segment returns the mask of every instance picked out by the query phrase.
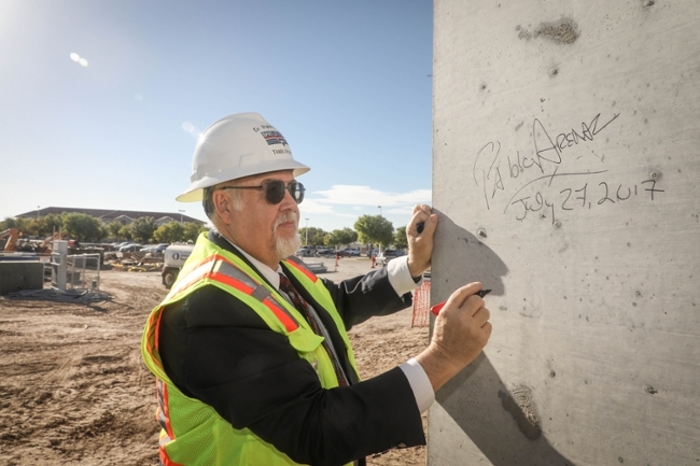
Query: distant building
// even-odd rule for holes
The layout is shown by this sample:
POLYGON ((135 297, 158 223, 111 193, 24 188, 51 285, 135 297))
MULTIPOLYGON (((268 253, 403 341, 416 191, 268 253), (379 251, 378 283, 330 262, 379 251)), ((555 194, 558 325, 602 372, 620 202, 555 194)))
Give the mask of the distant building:
POLYGON ((198 219, 180 213, 135 211, 120 210, 87 209, 81 208, 47 207, 20 214, 15 217, 34 219, 43 217, 50 214, 77 213, 87 214, 101 220, 106 224, 117 221, 123 224, 129 224, 135 220, 145 217, 153 217, 157 226, 173 222, 192 222, 203 225, 205 223, 198 219))

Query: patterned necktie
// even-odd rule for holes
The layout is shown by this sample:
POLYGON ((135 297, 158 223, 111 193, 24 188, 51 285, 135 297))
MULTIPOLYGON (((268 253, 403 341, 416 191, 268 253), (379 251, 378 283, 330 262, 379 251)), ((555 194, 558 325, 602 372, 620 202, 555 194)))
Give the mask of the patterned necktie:
MULTIPOLYGON (((312 328, 316 335, 323 336, 319 323, 314 313, 310 311, 308 303, 305 300, 296 290, 288 278, 283 274, 279 272, 280 280, 280 290, 287 294, 296 308, 304 315, 312 328)), ((327 338, 324 338, 322 344, 331 360, 340 386, 345 386, 349 385, 347 380, 343 372, 340 367, 340 364, 335 354, 331 349, 327 338)))

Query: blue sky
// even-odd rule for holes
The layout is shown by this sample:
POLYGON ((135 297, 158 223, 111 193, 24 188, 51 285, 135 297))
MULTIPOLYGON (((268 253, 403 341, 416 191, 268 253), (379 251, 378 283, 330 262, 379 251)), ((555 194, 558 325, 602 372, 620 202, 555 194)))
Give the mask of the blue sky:
POLYGON ((0 219, 47 206, 179 212, 205 220, 200 203, 178 203, 173 199, 188 186, 197 133, 228 113, 259 112, 286 137, 296 159, 312 168, 298 179, 308 188, 299 223, 328 230, 352 226, 359 216, 382 214, 397 227, 407 224, 413 204, 431 202, 432 86, 432 1, 425 0, 355 0, 351 2, 320 0, 198 1, 125 0, 4 0, 0 1, 0 179, 0 219))

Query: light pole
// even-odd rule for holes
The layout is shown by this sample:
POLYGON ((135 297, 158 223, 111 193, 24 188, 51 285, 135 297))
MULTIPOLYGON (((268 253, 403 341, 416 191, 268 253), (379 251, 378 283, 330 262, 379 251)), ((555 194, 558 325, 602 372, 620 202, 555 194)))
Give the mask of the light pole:
POLYGON ((180 222, 181 226, 183 222, 183 212, 184 214, 185 210, 179 210, 180 214, 180 222))
POLYGON ((309 218, 305 218, 306 222, 305 235, 305 246, 308 247, 308 226, 309 218))
POLYGON ((380 205, 378 206, 379 210, 379 214, 380 216, 382 215, 382 211, 381 210, 382 206, 380 205))
POLYGON ((40 211, 40 207, 38 204, 37 209, 37 220, 39 220, 40 211))

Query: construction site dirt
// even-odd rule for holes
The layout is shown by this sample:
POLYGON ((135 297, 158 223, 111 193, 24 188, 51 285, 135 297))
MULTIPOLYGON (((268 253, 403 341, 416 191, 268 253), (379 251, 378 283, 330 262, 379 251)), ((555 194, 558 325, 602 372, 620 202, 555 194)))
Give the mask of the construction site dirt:
MULTIPOLYGON (((159 427, 155 418, 156 403, 154 379, 143 364, 140 353, 141 333, 149 312, 167 294, 158 272, 130 272, 125 269, 111 269, 100 273, 100 291, 109 295, 109 299, 88 304, 39 300, 0 298, 0 465, 101 465, 156 465, 159 427)), ((412 312, 410 308, 390 316, 371 319, 349 331, 361 376, 366 379, 401 364, 424 349, 428 342, 428 327, 411 327, 412 312)), ((425 446, 390 451, 366 458, 369 465, 425 465, 425 446)), ((370 259, 360 257, 325 261, 329 272, 321 275, 334 281, 369 272, 370 259)))

